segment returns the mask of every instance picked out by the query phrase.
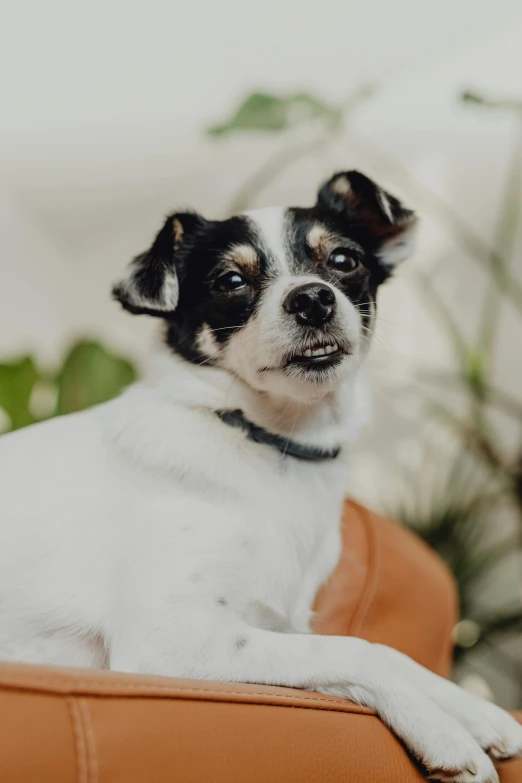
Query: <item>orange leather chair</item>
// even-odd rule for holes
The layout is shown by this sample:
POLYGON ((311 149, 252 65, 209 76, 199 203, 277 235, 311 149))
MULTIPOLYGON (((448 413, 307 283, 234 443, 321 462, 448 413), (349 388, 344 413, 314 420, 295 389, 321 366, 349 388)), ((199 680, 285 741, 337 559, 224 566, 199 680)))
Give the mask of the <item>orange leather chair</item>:
MULTIPOLYGON (((7 664, 0 664, 0 783, 212 783, 415 783, 426 778, 388 729, 368 710, 336 698, 292 689, 125 675, 109 672, 7 664)), ((335 572, 316 598, 316 632, 352 635, 394 646, 440 674, 448 674, 451 654, 451 631, 456 619, 456 597, 451 577, 437 557, 411 533, 350 501, 343 519, 344 551, 335 572)), ((522 761, 510 761, 499 766, 502 783, 522 783, 522 761)))

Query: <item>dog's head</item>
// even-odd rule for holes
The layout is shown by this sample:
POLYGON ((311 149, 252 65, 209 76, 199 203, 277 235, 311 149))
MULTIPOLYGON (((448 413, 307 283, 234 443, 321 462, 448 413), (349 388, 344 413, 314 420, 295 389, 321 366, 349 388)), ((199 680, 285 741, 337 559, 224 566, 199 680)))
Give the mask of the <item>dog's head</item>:
POLYGON ((114 287, 113 294, 129 312, 160 317, 167 322, 167 341, 173 350, 192 363, 224 367, 256 389, 298 398, 327 391, 359 364, 370 338, 375 320, 377 288, 411 252, 416 221, 414 213, 359 172, 336 173, 319 191, 316 204, 310 208, 274 208, 257 210, 222 221, 209 221, 194 213, 180 213, 169 216, 149 250, 132 260, 125 278, 114 287))

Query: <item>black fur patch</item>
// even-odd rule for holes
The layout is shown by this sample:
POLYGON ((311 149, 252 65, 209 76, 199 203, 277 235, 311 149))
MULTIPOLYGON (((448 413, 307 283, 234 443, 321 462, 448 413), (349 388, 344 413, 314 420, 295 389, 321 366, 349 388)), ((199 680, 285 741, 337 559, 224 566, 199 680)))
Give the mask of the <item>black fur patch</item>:
POLYGON ((163 299, 163 291, 166 275, 179 275, 176 241, 177 223, 181 228, 188 241, 183 241, 183 246, 188 246, 196 241, 199 234, 208 222, 195 213, 186 212, 168 217, 155 239, 151 248, 134 259, 131 265, 133 272, 130 286, 121 283, 114 286, 112 293, 125 309, 134 314, 143 314, 165 318, 169 310, 165 310, 163 299))
POLYGON ((180 297, 177 310, 169 317, 166 336, 167 343, 185 358, 196 363, 209 359, 198 348, 197 337, 205 323, 210 328, 217 343, 221 345, 225 344, 233 333, 242 327, 253 313, 264 284, 269 277, 272 260, 250 221, 245 217, 239 216, 223 221, 208 222, 206 230, 182 253, 178 263, 178 272, 180 284, 180 297), (257 260, 256 266, 237 264, 248 283, 245 289, 231 295, 221 293, 213 289, 213 283, 227 268, 226 258, 231 249, 239 245, 253 247, 257 260))
POLYGON ((384 243, 401 235, 416 222, 415 214, 403 206, 399 200, 379 187, 370 179, 358 171, 349 171, 336 174, 321 187, 318 196, 318 204, 324 207, 327 212, 338 215, 350 224, 350 230, 355 240, 367 248, 372 254, 376 254, 382 247, 384 243))
MULTIPOLYGON (((221 221, 208 221, 196 213, 185 212, 170 216, 156 237, 152 247, 134 260, 129 278, 114 289, 113 294, 128 311, 162 317, 166 323, 166 341, 171 348, 189 361, 196 363, 212 363, 213 359, 207 350, 202 350, 199 339, 204 329, 218 352, 255 312, 264 289, 277 273, 278 260, 273 258, 254 222, 244 215, 221 221), (236 291, 223 293, 215 283, 228 270, 238 271, 247 283, 236 291), (180 296, 173 310, 165 305, 166 282, 172 282, 173 275, 180 296), (231 251, 238 246, 248 247, 248 258, 232 257, 231 251)), ((414 214, 403 207, 399 201, 357 171, 336 174, 319 191, 317 202, 312 208, 289 208, 285 213, 285 263, 294 275, 316 275, 341 290, 359 310, 363 326, 367 333, 371 332, 375 311, 376 291, 391 273, 391 269, 382 259, 382 248, 386 242, 399 238, 414 221, 414 214), (345 250, 359 261, 356 268, 346 273, 335 268, 329 261, 333 250, 345 250)))

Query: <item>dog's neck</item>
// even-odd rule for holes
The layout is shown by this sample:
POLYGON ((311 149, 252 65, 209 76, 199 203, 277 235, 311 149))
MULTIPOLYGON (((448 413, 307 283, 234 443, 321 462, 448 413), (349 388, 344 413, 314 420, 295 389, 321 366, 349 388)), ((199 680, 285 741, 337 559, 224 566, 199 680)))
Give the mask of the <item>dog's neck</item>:
POLYGON ((155 389, 164 400, 186 407, 215 411, 240 410, 248 420, 256 425, 276 434, 293 438, 301 442, 326 449, 332 449, 354 443, 369 416, 369 400, 365 374, 362 368, 342 381, 337 388, 313 399, 298 400, 255 390, 238 377, 223 369, 192 364, 162 348, 153 358, 145 377, 144 384, 155 389))

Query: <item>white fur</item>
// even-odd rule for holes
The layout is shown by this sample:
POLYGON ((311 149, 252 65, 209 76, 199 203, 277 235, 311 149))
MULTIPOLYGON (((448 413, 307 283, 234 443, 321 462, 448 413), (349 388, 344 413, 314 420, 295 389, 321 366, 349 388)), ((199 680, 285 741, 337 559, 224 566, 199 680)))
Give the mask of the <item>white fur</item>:
POLYGON ((395 223, 389 200, 385 192, 378 188, 376 192, 377 198, 379 203, 381 207, 388 219, 391 224, 395 223))
MULTIPOLYGON (((315 390, 303 380, 298 396, 298 380, 281 378, 262 390, 230 368, 196 367, 165 351, 159 354, 146 378, 113 401, 81 413, 57 419, 0 438, 1 505, 0 510, 0 658, 196 678, 293 686, 334 693, 372 707, 427 767, 444 780, 481 783, 498 780, 490 760, 481 748, 492 748, 497 756, 513 755, 522 749, 522 729, 505 713, 433 675, 392 650, 354 638, 315 636, 308 631, 313 598, 336 564, 340 550, 339 521, 352 446, 367 416, 367 392, 360 355, 348 357, 334 382, 315 390), (225 426, 212 411, 238 408, 259 425, 307 443, 343 446, 338 460, 311 463, 282 455, 275 449, 249 441, 243 432, 225 426)), ((253 339, 261 343, 259 362, 279 356, 276 304, 290 282, 284 269, 263 310, 262 323, 246 338, 240 329, 228 354, 241 357, 241 339, 251 351, 253 339), (268 330, 272 347, 259 336, 268 330)), ((342 321, 355 340, 358 320, 347 306, 342 321)), ((256 378, 251 357, 248 371, 256 378)))
POLYGON ((265 207, 263 208, 244 212, 243 214, 255 223, 257 227, 261 229, 262 236, 266 246, 282 271, 288 271, 288 265, 286 255, 286 249, 284 243, 284 222, 285 212, 284 208, 278 207, 265 207))
POLYGON ((386 269, 391 271, 405 260, 412 255, 417 239, 418 230, 416 223, 412 222, 411 226, 406 230, 395 237, 384 242, 380 250, 377 254, 380 261, 386 269))
POLYGON ((212 330, 208 324, 204 324, 197 337, 197 344, 200 351, 207 357, 215 359, 219 356, 220 352, 219 345, 212 330))

